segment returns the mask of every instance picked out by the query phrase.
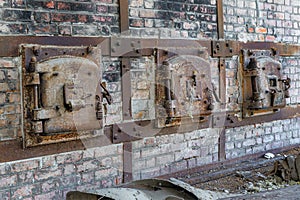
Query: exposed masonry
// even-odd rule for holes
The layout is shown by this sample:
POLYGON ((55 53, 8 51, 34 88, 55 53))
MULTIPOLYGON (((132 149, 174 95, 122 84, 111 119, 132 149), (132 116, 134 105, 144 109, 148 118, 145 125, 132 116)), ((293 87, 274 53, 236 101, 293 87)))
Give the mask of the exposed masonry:
MULTIPOLYGON (((0 199, 25 199, 33 197, 36 199, 60 199, 65 198, 66 193, 71 190, 78 190, 88 192, 96 192, 101 188, 113 186, 122 182, 123 169, 123 144, 94 148, 88 148, 84 151, 77 151, 66 153, 0 164, 0 174, 1 178, 0 189, 0 199)), ((133 142, 133 176, 134 180, 153 177, 165 174, 208 164, 218 161, 218 142, 220 129, 204 129, 182 134, 177 134, 155 137, 150 137, 137 141, 133 142)), ((226 130, 226 158, 230 159, 246 155, 300 143, 300 118, 290 119, 248 126, 229 129, 226 130)))
POLYGON ((6 58, 2 58, 4 59, 0 59, 0 139, 1 141, 9 139, 15 139, 19 135, 20 137, 20 126, 21 114, 20 89, 19 78, 18 59, 6 58))
POLYGON ((0 34, 44 35, 83 36, 97 36, 101 35, 106 36, 119 33, 120 32, 119 25, 119 8, 117 0, 71 1, 46 1, 24 0, 14 1, 0 1, 1 12, 0 17, 1 22, 0 25, 0 34))
POLYGON ((299 28, 300 24, 300 4, 298 0, 224 0, 224 13, 225 31, 226 29, 225 38, 228 39, 247 41, 273 41, 289 43, 299 43, 300 39, 300 32, 299 28))
POLYGON ((289 119, 280 121, 276 121, 254 125, 243 127, 239 127, 226 130, 226 145, 225 149, 226 155, 226 159, 230 159, 261 152, 266 151, 272 151, 272 149, 276 149, 300 143, 300 118, 289 119))
POLYGON ((75 190, 95 192, 100 188, 111 187, 112 185, 121 184, 123 173, 122 169, 123 165, 123 145, 119 144, 98 148, 93 148, 82 151, 78 151, 61 154, 23 160, 14 162, 2 163, 0 165, 0 175, 1 179, 0 184, 0 199, 30 199, 34 198, 35 200, 56 199, 65 199, 67 191, 75 190))
POLYGON ((132 89, 131 96, 131 103, 132 115, 133 119, 155 119, 154 113, 155 114, 154 108, 155 88, 155 62, 154 57, 143 57, 141 58, 134 58, 130 59, 131 71, 131 85, 132 89))
POLYGON ((165 1, 153 0, 131 0, 130 3, 129 15, 130 33, 135 36, 148 37, 153 37, 170 38, 168 37, 177 38, 205 38, 203 37, 213 38, 217 38, 216 29, 217 29, 216 16, 217 13, 216 8, 216 0, 190 0, 186 1, 178 0, 169 0, 165 1))
POLYGON ((122 114, 121 109, 122 111, 121 84, 121 70, 120 68, 121 62, 119 59, 115 58, 103 57, 102 67, 103 71, 103 81, 107 83, 107 88, 111 94, 113 101, 114 102, 110 105, 107 104, 107 113, 104 119, 107 125, 108 124, 113 124, 122 120, 122 114))
POLYGON ((134 179, 144 179, 179 171, 207 164, 218 161, 218 149, 219 129, 204 129, 182 134, 177 134, 166 136, 144 138, 143 140, 133 142, 133 175, 134 179))

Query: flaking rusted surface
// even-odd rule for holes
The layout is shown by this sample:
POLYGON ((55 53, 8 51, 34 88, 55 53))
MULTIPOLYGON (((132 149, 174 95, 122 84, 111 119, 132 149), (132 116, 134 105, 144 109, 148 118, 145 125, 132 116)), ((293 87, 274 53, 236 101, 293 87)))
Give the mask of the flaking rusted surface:
POLYGON ((45 46, 29 45, 22 48, 23 56, 23 79, 33 79, 24 81, 23 87, 24 129, 25 139, 24 137, 25 146, 34 146, 38 144, 45 144, 60 141, 66 141, 74 139, 78 139, 81 134, 86 137, 95 130, 102 129, 101 104, 99 108, 97 101, 101 102, 101 93, 100 84, 101 78, 100 62, 97 57, 100 52, 98 48, 84 47, 59 47, 45 46), (63 134, 63 137, 57 136, 57 134, 63 134), (81 131, 87 131, 84 135, 81 131))

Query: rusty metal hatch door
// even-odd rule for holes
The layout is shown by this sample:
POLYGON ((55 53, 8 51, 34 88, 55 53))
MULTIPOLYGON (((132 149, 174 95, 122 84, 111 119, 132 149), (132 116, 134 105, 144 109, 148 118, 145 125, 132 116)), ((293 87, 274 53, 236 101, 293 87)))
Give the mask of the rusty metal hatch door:
POLYGON ((281 108, 285 107, 286 103, 285 98, 289 97, 290 80, 288 77, 284 78, 282 72, 282 67, 281 63, 277 61, 276 56, 276 52, 267 50, 242 50, 242 66, 243 70, 242 75, 243 106, 243 117, 249 117, 257 115, 272 113, 277 112, 281 108))
POLYGON ((74 139, 94 134, 93 130, 99 130, 103 128, 102 115, 102 100, 100 82, 101 84, 100 55, 100 49, 96 47, 65 47, 27 45, 22 47, 23 69, 23 107, 24 111, 23 115, 24 125, 25 146, 30 146, 74 139))
POLYGON ((213 99, 212 92, 213 90, 211 82, 210 68, 210 64, 204 57, 189 55, 182 55, 178 56, 174 56, 164 61, 158 66, 156 79, 157 83, 156 90, 156 111, 157 127, 164 127, 180 125, 184 118, 189 118, 195 121, 201 122, 206 120, 206 116, 210 114, 213 108, 213 99))

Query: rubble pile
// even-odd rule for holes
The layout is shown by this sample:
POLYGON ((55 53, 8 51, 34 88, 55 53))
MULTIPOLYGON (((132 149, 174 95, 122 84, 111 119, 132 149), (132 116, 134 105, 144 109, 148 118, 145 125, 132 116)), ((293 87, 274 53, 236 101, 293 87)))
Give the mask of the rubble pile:
POLYGON ((300 155, 296 156, 290 155, 291 156, 287 156, 285 159, 276 161, 274 164, 274 168, 270 175, 274 175, 277 176, 277 180, 280 181, 280 179, 283 181, 300 181, 300 155))
MULTIPOLYGON (((240 189, 242 193, 247 194, 273 190, 282 188, 293 185, 300 185, 300 155, 296 156, 290 155, 291 156, 285 156, 283 159, 274 161, 274 166, 270 173, 265 176, 259 172, 247 171, 237 171, 236 176, 241 178, 246 181, 240 189)), ((267 158, 270 159, 272 158, 267 158)))

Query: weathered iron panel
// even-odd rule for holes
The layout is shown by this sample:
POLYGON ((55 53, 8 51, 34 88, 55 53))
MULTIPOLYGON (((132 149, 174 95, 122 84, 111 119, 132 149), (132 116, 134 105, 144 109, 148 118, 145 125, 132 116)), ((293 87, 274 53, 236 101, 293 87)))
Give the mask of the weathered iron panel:
POLYGON ((282 68, 281 64, 276 59, 276 54, 274 51, 260 50, 253 51, 247 50, 243 50, 241 62, 242 78, 241 88, 243 96, 243 117, 249 117, 255 115, 260 115, 269 112, 277 112, 279 108, 285 107, 286 103, 285 98, 289 97, 288 96, 288 90, 290 82, 290 79, 284 79, 282 75, 282 68))
POLYGON ((209 62, 200 57, 187 55, 174 56, 162 62, 164 63, 158 65, 156 76, 156 112, 157 126, 159 127, 172 126, 181 124, 181 118, 189 117, 197 121, 202 121, 201 115, 209 115, 213 109, 213 101, 210 68, 209 62))
POLYGON ((57 47, 47 46, 27 45, 22 47, 23 59, 23 73, 24 81, 23 90, 24 126, 24 132, 25 136, 24 140, 25 146, 32 146, 43 143, 57 142, 56 140, 52 141, 52 138, 46 137, 54 134, 70 134, 58 140, 63 140, 76 139, 80 135, 80 131, 89 131, 102 129, 102 118, 99 114, 102 108, 98 106, 97 102, 102 100, 100 83, 101 79, 100 61, 99 58, 100 51, 98 48, 86 47, 57 47))

